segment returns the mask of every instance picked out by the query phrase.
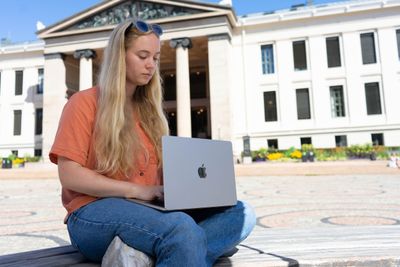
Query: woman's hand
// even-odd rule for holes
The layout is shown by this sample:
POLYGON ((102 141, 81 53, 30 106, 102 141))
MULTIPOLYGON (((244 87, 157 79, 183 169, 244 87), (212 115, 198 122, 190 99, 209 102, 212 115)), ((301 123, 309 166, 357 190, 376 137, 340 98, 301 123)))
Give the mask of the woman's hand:
POLYGON ((148 186, 140 185, 126 181, 122 181, 109 178, 87 168, 83 167, 79 164, 66 158, 60 157, 58 159, 58 167, 60 180, 63 187, 77 192, 96 197, 120 197, 141 199, 147 201, 155 199, 163 199, 163 186, 148 186))
POLYGON ((139 185, 135 184, 134 186, 135 188, 133 193, 132 196, 128 196, 128 198, 134 198, 146 201, 148 201, 156 199, 162 200, 164 199, 164 195, 163 186, 147 186, 139 185))

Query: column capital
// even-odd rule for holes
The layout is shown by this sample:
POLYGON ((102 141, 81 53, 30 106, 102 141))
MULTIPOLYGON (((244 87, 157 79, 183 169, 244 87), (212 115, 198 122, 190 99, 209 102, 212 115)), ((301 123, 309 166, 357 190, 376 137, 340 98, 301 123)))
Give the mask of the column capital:
POLYGON ((181 47, 185 49, 188 48, 188 49, 192 48, 193 45, 192 44, 191 38, 185 37, 183 38, 179 38, 171 39, 170 42, 170 47, 175 49, 179 47, 181 47))
POLYGON ((80 50, 76 50, 73 55, 75 59, 79 59, 83 57, 87 59, 94 58, 96 57, 96 52, 94 50, 90 49, 84 49, 80 50))

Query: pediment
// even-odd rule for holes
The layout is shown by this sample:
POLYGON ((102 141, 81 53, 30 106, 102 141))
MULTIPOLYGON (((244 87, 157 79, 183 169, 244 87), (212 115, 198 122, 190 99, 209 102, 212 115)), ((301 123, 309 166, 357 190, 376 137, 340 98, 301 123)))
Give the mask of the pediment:
POLYGON ((136 18, 148 21, 155 21, 159 23, 200 17, 214 16, 218 14, 229 14, 231 20, 235 20, 235 16, 231 7, 216 5, 218 4, 209 4, 187 0, 188 1, 156 0, 111 0, 103 2, 42 30, 37 33, 40 38, 44 39, 52 37, 83 33, 111 29, 117 24, 129 18, 136 18))

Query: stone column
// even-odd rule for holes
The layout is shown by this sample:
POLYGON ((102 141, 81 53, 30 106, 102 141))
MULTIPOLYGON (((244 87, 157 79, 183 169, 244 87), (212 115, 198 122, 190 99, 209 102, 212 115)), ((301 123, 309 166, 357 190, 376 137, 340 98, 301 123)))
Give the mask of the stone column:
POLYGON ((64 61, 64 55, 60 53, 54 53, 50 54, 45 54, 44 75, 43 108, 44 106, 43 115, 43 135, 42 133, 43 141, 42 154, 45 162, 49 162, 48 154, 53 143, 62 110, 66 102, 66 67, 64 61))
POLYGON ((230 36, 227 34, 221 34, 217 35, 213 35, 208 37, 208 51, 209 71, 210 101, 211 119, 212 139, 232 141, 232 123, 234 114, 231 105, 231 93, 232 89, 231 78, 232 51, 231 53, 232 46, 230 40, 230 36))
POLYGON ((81 90, 91 88, 93 85, 93 65, 92 60, 96 55, 95 51, 90 49, 85 49, 83 50, 78 50, 74 52, 74 58, 79 59, 80 59, 79 88, 81 90))
POLYGON ((181 38, 179 39, 172 39, 170 42, 170 46, 176 49, 176 82, 177 110, 177 132, 178 136, 187 137, 192 137, 191 126, 191 109, 190 86, 189 57, 188 50, 192 47, 192 43, 190 38, 181 38))

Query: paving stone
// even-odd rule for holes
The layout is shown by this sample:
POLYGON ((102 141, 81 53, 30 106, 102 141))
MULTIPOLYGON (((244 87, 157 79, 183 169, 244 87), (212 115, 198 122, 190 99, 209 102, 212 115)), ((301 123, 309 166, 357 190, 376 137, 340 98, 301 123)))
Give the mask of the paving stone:
MULTIPOLYGON (((351 162, 283 163, 267 163, 236 166, 238 197, 248 202, 255 208, 258 219, 255 231, 244 244, 262 244, 272 262, 286 262, 272 255, 273 241, 274 230, 282 235, 287 231, 315 233, 338 233, 337 239, 341 239, 340 233, 354 229, 354 233, 370 227, 383 227, 388 234, 392 230, 400 229, 400 170, 387 168, 384 161, 349 161, 351 162)), ((15 172, 11 170, 0 170, 0 255, 65 245, 70 243, 63 220, 65 212, 60 199, 60 184, 57 178, 56 168, 42 164, 28 166, 15 172)), ((373 266, 381 261, 382 266, 396 266, 400 259, 385 253, 359 261, 367 251, 361 247, 358 251, 353 250, 346 262, 354 261, 352 266, 373 266)), ((343 263, 331 261, 331 266, 350 266, 343 263)), ((314 262, 304 257, 303 263, 317 264, 314 257, 314 262)), ((309 241, 307 249, 316 254, 309 241)), ((303 259, 301 255, 291 254, 298 260, 303 259)), ((251 252, 248 264, 239 266, 251 266, 251 252)), ((285 250, 285 243, 276 247, 285 250)), ((364 240, 362 244, 368 246, 368 242, 364 240)), ((289 240, 287 245, 294 246, 289 240)), ((242 248, 243 253, 250 253, 242 248)), ((325 264, 323 260, 319 264, 325 264)), ((348 255, 343 251, 343 255, 348 255)))

